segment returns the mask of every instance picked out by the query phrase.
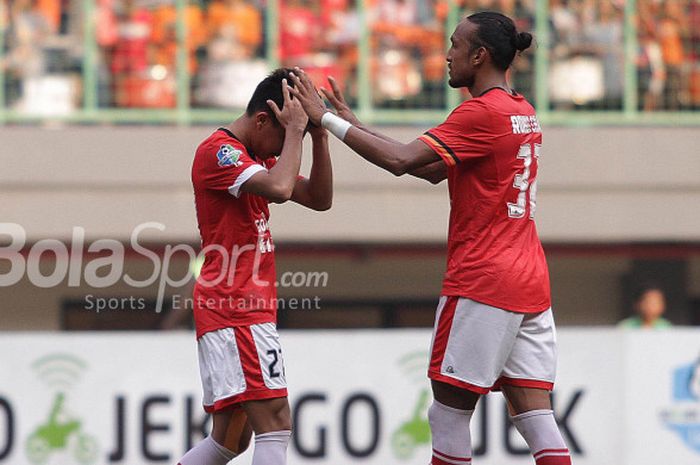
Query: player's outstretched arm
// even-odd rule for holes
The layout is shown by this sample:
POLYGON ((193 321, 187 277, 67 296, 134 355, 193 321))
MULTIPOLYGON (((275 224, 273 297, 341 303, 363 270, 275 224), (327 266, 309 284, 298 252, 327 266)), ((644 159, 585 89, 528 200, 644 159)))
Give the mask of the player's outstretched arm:
POLYGON ((328 81, 331 87, 331 91, 321 86, 319 90, 334 107, 337 115, 350 123, 354 126, 364 131, 374 135, 382 139, 392 142, 397 142, 396 140, 371 129, 359 120, 347 103, 337 82, 334 78, 329 76, 328 81))
MULTIPOLYGON (((320 91, 335 109, 337 115, 350 123, 354 126, 364 131, 390 142, 398 142, 391 138, 371 129, 360 121, 348 105, 339 86, 334 78, 329 76, 328 81, 332 90, 321 87, 320 91)), ((443 161, 437 161, 409 172, 408 174, 428 181, 433 184, 437 184, 447 178, 447 168, 443 161)))
POLYGON ((328 135, 325 129, 318 127, 311 127, 309 130, 312 140, 312 152, 313 160, 309 178, 298 178, 291 199, 295 202, 317 211, 324 211, 330 209, 332 204, 333 190, 333 183, 332 166, 328 144, 328 135))
POLYGON ((433 184, 438 184, 447 178, 447 167, 444 162, 441 160, 429 164, 411 171, 409 174, 416 177, 426 180, 433 184))
POLYGON ((328 111, 307 75, 300 70, 297 75, 292 73, 291 77, 297 86, 289 91, 301 102, 312 124, 321 125, 327 129, 357 153, 368 161, 398 176, 408 173, 416 169, 440 160, 439 156, 424 143, 418 140, 405 144, 393 140, 389 138, 382 138, 353 126, 350 122, 344 120, 328 111))
POLYGON ((262 196, 273 202, 282 203, 292 198, 293 193, 300 167, 302 147, 302 141, 308 118, 298 99, 291 98, 287 81, 282 80, 284 103, 281 111, 271 99, 267 101, 281 125, 285 128, 285 137, 283 147, 277 162, 269 171, 261 171, 255 174, 240 187, 242 191, 262 196))

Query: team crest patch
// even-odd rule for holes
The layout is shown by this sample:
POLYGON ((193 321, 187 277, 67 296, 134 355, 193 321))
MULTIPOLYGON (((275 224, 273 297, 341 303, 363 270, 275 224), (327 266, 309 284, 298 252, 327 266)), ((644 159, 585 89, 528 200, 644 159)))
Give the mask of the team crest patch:
POLYGON ((242 165, 242 161, 240 161, 241 150, 236 149, 232 146, 228 144, 225 144, 221 146, 216 155, 218 160, 218 164, 220 167, 233 166, 239 167, 238 166, 242 165))

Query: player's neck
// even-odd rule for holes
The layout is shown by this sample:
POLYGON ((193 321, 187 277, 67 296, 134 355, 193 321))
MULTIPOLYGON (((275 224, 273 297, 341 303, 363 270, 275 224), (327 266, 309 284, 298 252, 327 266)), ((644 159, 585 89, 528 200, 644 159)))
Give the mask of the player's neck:
POLYGON ((245 114, 231 123, 225 126, 225 128, 232 132, 237 139, 247 148, 249 148, 250 136, 250 121, 245 114))
POLYGON ((475 76, 475 80, 473 85, 469 87, 470 94, 474 97, 478 97, 490 89, 497 88, 502 88, 510 93, 512 91, 508 85, 504 72, 494 70, 481 73, 475 76))

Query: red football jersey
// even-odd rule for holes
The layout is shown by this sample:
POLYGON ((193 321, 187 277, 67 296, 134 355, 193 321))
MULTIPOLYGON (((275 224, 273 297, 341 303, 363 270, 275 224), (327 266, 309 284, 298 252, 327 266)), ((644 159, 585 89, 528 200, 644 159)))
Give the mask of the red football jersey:
POLYGON ((534 109, 522 96, 510 94, 502 89, 495 88, 458 106, 441 125, 425 133, 420 139, 439 155, 448 167, 448 183, 451 206, 448 241, 448 263, 442 291, 443 295, 465 297, 489 305, 511 311, 527 313, 543 311, 551 306, 549 275, 545 257, 534 222, 538 166, 542 135, 534 109))
POLYGON ((262 163, 253 159, 230 131, 221 128, 206 139, 197 148, 192 168, 192 179, 197 217, 205 259, 194 289, 194 314, 197 337, 211 331, 228 327, 257 324, 276 321, 276 302, 274 248, 268 224, 269 216, 268 199, 240 191, 242 184, 257 172, 271 168, 276 160, 271 158, 262 163))

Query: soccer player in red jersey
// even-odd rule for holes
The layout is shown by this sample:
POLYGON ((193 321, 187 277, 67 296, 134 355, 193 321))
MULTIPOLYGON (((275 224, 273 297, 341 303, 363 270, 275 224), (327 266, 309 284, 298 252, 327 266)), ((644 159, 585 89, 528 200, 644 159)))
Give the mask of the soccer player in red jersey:
POLYGON ((224 465, 247 448, 253 430, 255 434, 254 465, 282 465, 286 463, 286 452, 290 437, 291 425, 282 352, 276 328, 277 299, 274 248, 268 224, 270 202, 281 203, 291 200, 315 210, 328 210, 332 201, 332 172, 325 129, 319 126, 309 128, 313 145, 313 165, 308 179, 299 176, 303 137, 307 128, 308 118, 298 100, 290 96, 289 70, 279 68, 257 86, 244 114, 228 126, 219 128, 197 147, 192 169, 192 177, 197 215, 205 260, 194 290, 194 312, 205 410, 214 416, 211 435, 191 449, 180 461, 180 465, 224 465))
POLYGON ((517 32, 512 20, 497 12, 480 12, 462 20, 452 35, 447 60, 451 87, 467 87, 473 98, 460 104, 444 122, 406 145, 365 128, 350 111, 334 81, 330 81, 333 91, 321 90, 339 114, 328 112, 302 70, 295 70, 293 94, 300 99, 312 123, 323 125, 366 160, 399 176, 408 173, 437 183, 447 177, 451 206, 449 225, 447 269, 436 317, 429 372, 435 400, 428 413, 433 437, 432 465, 463 465, 471 463, 470 417, 480 396, 498 388, 504 392, 515 425, 526 441, 538 465, 570 465, 570 455, 553 416, 549 396, 555 378, 556 358, 555 328, 551 308, 548 268, 534 222, 537 178, 542 134, 533 106, 509 87, 505 75, 517 52, 529 48, 533 37, 527 32, 517 32))

